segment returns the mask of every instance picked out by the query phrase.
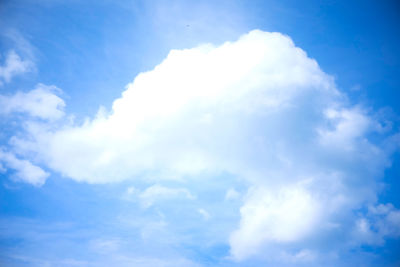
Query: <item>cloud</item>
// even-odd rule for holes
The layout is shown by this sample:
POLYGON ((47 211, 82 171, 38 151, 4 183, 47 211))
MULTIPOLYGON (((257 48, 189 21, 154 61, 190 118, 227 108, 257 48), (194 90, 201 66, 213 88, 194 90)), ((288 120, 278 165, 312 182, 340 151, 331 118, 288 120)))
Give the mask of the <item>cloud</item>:
POLYGON ((225 200, 234 200, 239 198, 240 197, 240 193, 233 188, 229 188, 226 193, 225 196, 225 200))
POLYGON ((300 101, 297 106, 308 104, 304 98, 308 94, 320 95, 319 103, 320 108, 337 95, 332 78, 321 71, 315 61, 307 57, 305 52, 296 47, 289 38, 278 33, 266 33, 254 31, 235 42, 216 47, 209 45, 203 45, 193 49, 171 51, 167 58, 152 71, 139 74, 119 99, 114 101, 112 109, 109 113, 100 112, 96 118, 80 126, 67 126, 53 133, 37 133, 31 138, 35 140, 38 155, 50 168, 76 180, 93 183, 119 181, 138 175, 149 169, 162 170, 160 177, 177 176, 196 173, 203 171, 216 172, 224 170, 243 175, 244 169, 250 169, 254 172, 263 173, 260 162, 264 159, 266 146, 284 126, 279 120, 296 108, 293 101, 300 101), (260 146, 260 142, 266 142, 264 146, 260 146))
POLYGON ((37 88, 25 93, 23 92, 18 92, 12 96, 8 96, 0 95, 0 114, 23 113, 33 117, 49 120, 55 120, 60 118, 64 116, 63 108, 65 107, 65 102, 59 97, 55 94, 61 90, 54 86, 48 86, 40 84, 35 87, 37 88))
POLYGON ((198 208, 198 213, 202 216, 204 220, 209 220, 211 216, 205 209, 201 208, 199 210, 198 208))
POLYGON ((370 118, 361 110, 357 108, 345 109, 329 109, 325 110, 325 115, 328 121, 332 123, 331 129, 323 129, 319 131, 320 136, 319 137, 321 142, 325 145, 333 147, 337 147, 342 149, 350 150, 354 148, 352 146, 357 144, 357 139, 362 138, 371 126, 372 122, 370 118))
MULTIPOLYGON (((352 230, 346 230, 345 224, 357 222, 356 211, 376 203, 379 190, 378 183, 383 177, 384 171, 390 164, 390 156, 393 151, 387 143, 394 139, 389 131, 383 131, 382 123, 366 108, 348 103, 346 96, 337 89, 332 77, 323 72, 315 60, 310 58, 285 35, 255 30, 242 36, 239 40, 216 46, 208 44, 189 49, 171 51, 163 62, 150 71, 139 74, 126 88, 121 97, 114 101, 110 111, 100 109, 96 117, 81 124, 67 123, 51 131, 43 122, 31 122, 26 129, 26 136, 13 136, 12 148, 22 156, 33 157, 50 169, 74 180, 92 183, 107 183, 139 179, 159 182, 168 179, 189 181, 199 176, 218 177, 226 172, 250 185, 240 210, 241 218, 236 230, 232 232, 229 241, 233 258, 241 261, 264 253, 266 247, 285 252, 290 245, 303 249, 289 254, 296 258, 316 259, 318 246, 310 240, 323 240, 329 235, 342 236, 337 242, 347 244, 346 236, 350 235, 352 230), (373 134, 380 138, 369 138, 373 134)), ((152 205, 158 196, 185 195, 185 191, 155 185, 140 193, 145 205, 152 205)), ((52 110, 59 110, 63 102, 53 97, 52 110)), ((337 249, 338 243, 325 242, 331 251, 337 249)))
POLYGON ((32 70, 34 65, 32 64, 34 63, 27 59, 23 60, 14 50, 10 50, 7 54, 2 65, 0 65, 0 85, 1 85, 5 82, 7 83, 11 81, 11 79, 15 76, 32 70))
POLYGON ((400 236, 400 210, 396 209, 392 204, 381 204, 369 207, 368 212, 365 217, 364 215, 356 221, 354 233, 354 240, 367 244, 376 245, 382 245, 385 239, 390 238, 396 238, 400 236))
POLYGON ((280 256, 281 260, 288 263, 295 264, 301 262, 306 262, 306 263, 315 261, 315 260, 317 257, 317 255, 312 251, 305 249, 303 249, 293 254, 288 253, 286 252, 282 252, 282 254, 280 256))
POLYGON ((15 172, 12 177, 18 181, 22 181, 37 186, 43 185, 50 174, 46 172, 38 166, 32 164, 30 161, 22 159, 18 159, 14 154, 4 151, 0 149, 0 160, 7 168, 15 170, 15 172))
MULTIPOLYGON (((140 192, 137 196, 143 208, 148 208, 154 204, 154 202, 162 200, 167 200, 173 198, 180 198, 193 199, 195 198, 187 189, 183 188, 171 188, 167 187, 157 184, 156 184, 147 188, 142 192, 140 192)), ((128 193, 132 194, 133 193, 132 188, 128 188, 128 193)))
POLYGON ((14 28, 9 28, 0 32, 1 37, 4 37, 6 41, 8 39, 13 46, 15 48, 10 51, 18 51, 19 55, 23 57, 27 61, 31 61, 32 66, 30 67, 34 67, 33 62, 34 60, 35 62, 35 47, 31 45, 31 44, 19 31, 14 28))
POLYGON ((266 188, 253 188, 249 190, 247 198, 244 205, 240 210, 241 214, 241 223, 239 229, 232 233, 230 241, 232 249, 232 254, 239 260, 257 253, 262 244, 270 241, 280 243, 288 243, 299 240, 314 230, 319 220, 318 216, 322 208, 313 196, 301 187, 303 186, 295 186, 293 187, 285 187, 278 190, 269 190, 266 188))

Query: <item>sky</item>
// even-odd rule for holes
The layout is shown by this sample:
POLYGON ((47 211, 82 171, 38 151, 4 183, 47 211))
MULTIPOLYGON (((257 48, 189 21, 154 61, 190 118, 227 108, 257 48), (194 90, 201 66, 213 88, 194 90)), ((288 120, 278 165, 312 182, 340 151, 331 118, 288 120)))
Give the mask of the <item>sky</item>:
POLYGON ((400 266, 400 252, 400 5, 395 1, 257 1, 178 1, 128 1, 2 0, 0 6, 0 266, 400 266))

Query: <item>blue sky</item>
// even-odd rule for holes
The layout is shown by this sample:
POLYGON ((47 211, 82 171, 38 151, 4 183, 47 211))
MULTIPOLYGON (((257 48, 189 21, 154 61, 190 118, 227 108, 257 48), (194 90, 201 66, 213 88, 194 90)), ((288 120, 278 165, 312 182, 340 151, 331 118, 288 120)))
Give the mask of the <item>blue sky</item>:
POLYGON ((110 1, 19 0, 1 2, 0 10, 0 266, 355 266, 399 266, 400 232, 400 152, 399 105, 400 67, 399 5, 394 1, 308 1, 304 3, 292 1, 110 1))

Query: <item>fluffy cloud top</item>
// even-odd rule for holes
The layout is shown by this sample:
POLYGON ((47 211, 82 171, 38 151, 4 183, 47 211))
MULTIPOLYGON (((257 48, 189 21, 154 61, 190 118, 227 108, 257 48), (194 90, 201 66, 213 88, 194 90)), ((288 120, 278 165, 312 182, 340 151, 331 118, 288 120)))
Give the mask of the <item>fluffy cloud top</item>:
MULTIPOLYGON (((344 224, 351 222, 357 229, 357 219, 353 211, 376 203, 377 184, 389 162, 390 151, 367 137, 372 133, 386 135, 380 122, 359 106, 351 106, 344 95, 338 91, 332 78, 321 70, 316 61, 310 58, 287 37, 279 33, 268 33, 255 30, 243 36, 238 40, 217 46, 204 45, 191 49, 171 51, 167 58, 152 70, 138 75, 126 88, 121 97, 114 101, 111 111, 100 110, 97 116, 81 125, 68 124, 53 130, 47 122, 32 122, 27 129, 27 136, 12 138, 13 150, 22 156, 31 156, 51 169, 73 179, 90 183, 105 183, 151 176, 151 180, 182 179, 193 176, 205 175, 218 177, 222 173, 228 173, 246 181, 250 186, 240 211, 241 219, 237 229, 230 236, 231 253, 234 259, 243 260, 257 254, 262 254, 263 248, 273 245, 284 248, 288 244, 296 244, 303 249, 289 259, 313 259, 317 257, 311 240, 321 232, 346 236, 349 232, 344 224)), ((54 119, 62 117, 63 100, 39 90, 40 97, 15 96, 18 104, 33 98, 32 108, 48 102, 53 115, 35 108, 23 109, 16 103, 9 108, 27 112, 34 116, 54 119)), ((153 199, 155 194, 170 195, 186 193, 155 186, 142 193, 144 199, 153 199)), ((388 217, 396 219, 396 210, 388 217)), ((38 91, 27 93, 37 95, 38 91)))
MULTIPOLYGON (((243 172, 252 172, 257 176, 264 176, 265 169, 262 161, 276 159, 275 155, 279 141, 282 130, 306 130, 295 135, 315 135, 315 130, 299 126, 294 116, 287 124, 282 120, 289 119, 289 112, 304 113, 302 107, 308 104, 316 105, 313 109, 321 108, 338 96, 332 78, 322 72, 315 61, 308 58, 304 51, 296 47, 289 38, 278 33, 266 33, 254 31, 235 42, 216 47, 205 45, 192 49, 171 52, 165 60, 152 71, 139 74, 119 99, 115 100, 111 113, 101 111, 96 118, 80 126, 67 126, 59 131, 36 133, 33 137, 38 155, 49 167, 73 179, 94 183, 123 180, 153 169, 163 172, 162 176, 178 176, 206 171, 211 172, 226 171, 248 176, 243 172)), ((18 147, 23 150, 26 143, 18 147)))

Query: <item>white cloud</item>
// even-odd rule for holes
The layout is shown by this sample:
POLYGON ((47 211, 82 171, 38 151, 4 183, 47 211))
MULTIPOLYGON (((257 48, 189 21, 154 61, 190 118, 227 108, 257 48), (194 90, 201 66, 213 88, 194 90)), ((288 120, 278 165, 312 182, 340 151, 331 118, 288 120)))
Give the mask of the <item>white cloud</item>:
MULTIPOLYGON (((157 184, 156 184, 147 188, 142 192, 138 194, 138 197, 142 206, 145 208, 148 208, 154 204, 154 202, 173 198, 179 198, 193 199, 195 198, 187 189, 183 188, 171 188, 167 187, 157 184)), ((132 195, 132 190, 129 190, 132 188, 128 188, 128 193, 129 191, 132 195)))
POLYGON ((24 59, 26 60, 22 59, 21 58, 14 50, 10 50, 7 54, 2 65, 0 65, 0 84, 1 86, 3 82, 10 82, 13 77, 15 76, 32 70, 33 66, 33 64, 30 60, 24 59))
POLYGON ((210 215, 209 212, 208 212, 204 209, 203 208, 199 208, 198 211, 198 213, 202 216, 204 220, 208 220, 210 219, 210 215))
POLYGON ((289 253, 284 251, 280 256, 282 261, 292 263, 290 264, 295 264, 301 262, 314 262, 317 257, 316 253, 307 249, 303 249, 293 254, 289 253))
MULTIPOLYGON (((108 115, 101 112, 95 119, 77 127, 70 126, 53 133, 44 132, 35 134, 37 153, 49 167, 73 179, 94 183, 118 181, 140 174, 149 169, 163 170, 160 176, 192 174, 204 171, 211 172, 223 170, 241 174, 246 169, 262 173, 260 162, 266 155, 266 149, 284 126, 278 119, 287 116, 297 108, 311 103, 295 102, 308 100, 301 98, 310 93, 323 98, 317 100, 323 105, 337 94, 331 77, 322 72, 315 61, 308 58, 304 52, 295 46, 289 38, 278 33, 266 33, 254 31, 235 42, 216 47, 205 45, 192 49, 171 51, 166 60, 153 70, 137 76, 120 98, 114 101, 112 111, 108 115), (259 146, 263 141, 266 146, 259 146)), ((271 147, 271 152, 275 153, 277 148, 271 147)))
POLYGON ((354 235, 356 241, 363 243, 375 245, 379 245, 383 244, 385 239, 390 238, 396 238, 400 236, 400 210, 396 209, 393 205, 389 203, 390 204, 381 204, 374 206, 370 206, 366 215, 356 221, 354 235))
MULTIPOLYGON (((111 112, 100 110, 97 116, 81 125, 67 124, 57 130, 49 131, 38 122, 30 122, 26 137, 14 137, 12 141, 13 149, 21 155, 33 156, 51 169, 75 180, 91 183, 105 183, 152 176, 150 180, 177 179, 189 179, 193 176, 216 176, 227 173, 245 181, 250 187, 243 201, 240 224, 230 237, 231 255, 238 260, 244 260, 255 254, 262 254, 264 247, 273 245, 284 250, 286 244, 301 244, 321 232, 332 234, 342 231, 345 221, 355 221, 354 211, 376 202, 377 182, 390 162, 389 157, 393 151, 367 138, 371 133, 382 134, 380 123, 362 107, 350 105, 336 87, 332 77, 324 73, 315 61, 293 43, 290 38, 281 34, 253 31, 234 42, 228 42, 220 46, 202 45, 192 49, 173 50, 163 62, 152 70, 138 75, 126 88, 121 97, 114 101, 111 112)), ((158 196, 174 196, 185 192, 156 185, 139 194, 147 206, 152 205, 158 196)), ((58 110, 60 101, 56 100, 52 108, 58 110)), ((299 253, 311 260, 307 253, 299 253)))
POLYGON ((326 129, 320 130, 320 139, 323 144, 342 149, 348 150, 353 149, 352 145, 356 145, 357 138, 364 138, 364 135, 368 130, 372 123, 371 119, 361 110, 357 108, 353 108, 351 109, 329 109, 325 110, 325 115, 329 122, 333 124, 332 127, 334 129, 326 129))
POLYGON ((48 178, 49 174, 39 167, 35 165, 33 165, 30 161, 22 159, 18 159, 14 154, 8 152, 4 152, 4 151, 0 149, 0 161, 8 168, 15 170, 15 174, 13 176, 16 180, 21 181, 32 184, 32 185, 39 186, 43 185, 47 178, 48 178))
POLYGON ((260 249, 264 243, 271 241, 279 243, 286 243, 296 241, 306 236, 315 229, 318 222, 319 213, 322 208, 313 196, 309 193, 300 185, 296 186, 280 188, 281 189, 271 189, 260 187, 250 189, 244 205, 240 210, 241 214, 241 221, 239 229, 232 233, 230 241, 232 254, 236 259, 241 260, 253 254, 258 254, 260 249))
POLYGON ((225 195, 225 199, 228 200, 234 200, 239 198, 240 197, 240 193, 233 188, 229 188, 226 193, 225 195))
POLYGON ((8 96, 0 95, 0 114, 20 113, 24 113, 29 115, 33 117, 41 118, 42 119, 53 120, 61 118, 64 114, 63 108, 65 107, 65 103, 60 97, 55 94, 61 90, 54 86, 47 86, 42 84, 38 84, 36 88, 26 93, 22 92, 18 92, 12 96, 8 96))

